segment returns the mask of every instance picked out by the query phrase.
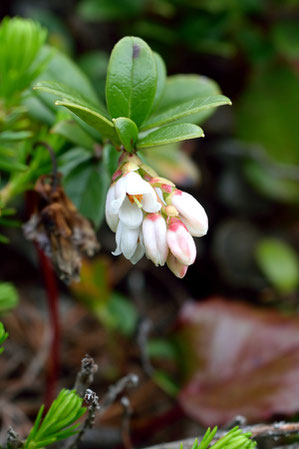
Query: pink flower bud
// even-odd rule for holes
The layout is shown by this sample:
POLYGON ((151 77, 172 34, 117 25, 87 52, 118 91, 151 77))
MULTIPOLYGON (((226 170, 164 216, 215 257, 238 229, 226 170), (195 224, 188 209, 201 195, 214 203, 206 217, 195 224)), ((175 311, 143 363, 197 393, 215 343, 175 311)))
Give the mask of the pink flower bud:
POLYGON ((181 279, 185 276, 186 272, 187 272, 188 266, 181 263, 172 255, 174 254, 169 253, 168 257, 166 262, 168 267, 175 275, 176 276, 181 279))
POLYGON ((188 231, 186 227, 182 222, 182 221, 176 218, 171 218, 170 221, 167 232, 167 241, 169 248, 171 252, 178 260, 178 261, 184 265, 190 265, 195 262, 196 254, 196 247, 193 239, 191 235, 188 231))
POLYGON ((142 228, 143 238, 143 242, 145 247, 146 255, 149 259, 153 261, 156 266, 160 265, 162 266, 165 264, 168 252, 168 248, 166 236, 167 228, 165 220, 160 213, 151 213, 146 216, 143 222, 142 228))
POLYGON ((204 209, 201 205, 193 196, 186 192, 183 192, 179 190, 175 190, 171 197, 171 202, 175 207, 178 210, 180 218, 187 228, 191 235, 195 236, 200 237, 206 234, 208 230, 208 218, 204 209))

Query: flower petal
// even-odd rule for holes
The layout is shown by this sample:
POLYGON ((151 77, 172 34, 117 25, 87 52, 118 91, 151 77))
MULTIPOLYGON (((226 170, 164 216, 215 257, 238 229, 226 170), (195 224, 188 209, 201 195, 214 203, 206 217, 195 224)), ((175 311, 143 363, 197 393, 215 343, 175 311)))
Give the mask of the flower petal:
POLYGON ((139 228, 135 229, 131 229, 126 226, 120 221, 117 228, 116 238, 117 248, 112 254, 115 255, 123 254, 125 258, 130 259, 134 254, 137 248, 139 234, 140 230, 139 228))
POLYGON ((125 225, 129 228, 139 228, 141 224, 143 219, 143 215, 142 211, 135 203, 131 203, 128 198, 127 196, 124 200, 122 205, 119 211, 119 218, 122 222, 125 225))
POLYGON ((111 205, 112 201, 116 200, 115 199, 115 184, 112 184, 109 189, 107 193, 105 209, 106 221, 108 225, 113 232, 116 232, 118 223, 119 221, 118 214, 114 213, 113 212, 111 205))
POLYGON ((161 203, 158 201, 157 196, 153 189, 151 188, 152 190, 147 193, 143 194, 141 201, 142 206, 145 211, 151 213, 158 212, 161 208, 161 203))
POLYGON ((121 206, 126 197, 126 189, 127 183, 125 177, 126 176, 122 176, 115 184, 114 194, 115 198, 115 199, 111 201, 111 212, 114 214, 118 214, 121 206))
POLYGON ((128 194, 133 195, 141 195, 148 192, 153 189, 152 188, 150 184, 146 181, 138 174, 134 172, 131 172, 122 177, 126 179, 126 190, 128 194))
POLYGON ((140 242, 139 242, 136 249, 135 253, 133 255, 130 260, 133 265, 134 263, 134 265, 143 257, 145 252, 144 248, 140 242))
POLYGON ((175 275, 176 276, 181 279, 184 277, 188 269, 188 266, 183 264, 180 262, 178 260, 172 253, 169 253, 168 257, 166 262, 168 267, 175 275))

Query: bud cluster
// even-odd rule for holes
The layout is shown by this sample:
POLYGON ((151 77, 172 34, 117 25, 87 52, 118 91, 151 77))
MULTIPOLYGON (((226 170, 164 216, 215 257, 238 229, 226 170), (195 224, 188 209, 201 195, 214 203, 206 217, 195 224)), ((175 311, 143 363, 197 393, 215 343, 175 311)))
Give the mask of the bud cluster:
POLYGON ((188 266, 194 263, 196 256, 196 247, 192 236, 200 237, 206 234, 208 229, 208 219, 204 209, 192 195, 178 190, 172 182, 157 175, 151 168, 147 166, 134 154, 125 153, 121 156, 119 166, 113 177, 113 181, 108 192, 106 202, 106 220, 112 231, 116 232, 116 248, 113 254, 118 255, 122 254, 135 265, 144 255, 157 266, 162 266, 166 263, 171 271, 179 278, 183 278, 187 272, 188 266))

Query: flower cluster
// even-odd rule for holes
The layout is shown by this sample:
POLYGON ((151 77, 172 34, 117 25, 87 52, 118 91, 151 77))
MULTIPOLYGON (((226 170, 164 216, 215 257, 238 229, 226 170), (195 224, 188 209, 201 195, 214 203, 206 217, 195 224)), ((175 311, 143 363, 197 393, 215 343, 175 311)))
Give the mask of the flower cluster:
POLYGON ((183 278, 187 272, 188 266, 194 263, 196 256, 196 248, 193 236, 200 237, 206 234, 208 229, 208 219, 204 209, 192 195, 178 190, 172 182, 157 175, 152 169, 148 167, 135 155, 126 153, 121 157, 119 167, 113 177, 113 181, 108 192, 106 202, 106 220, 112 231, 116 232, 116 248, 113 254, 118 255, 122 254, 134 264, 138 262, 145 254, 147 258, 153 261, 156 266, 167 264, 170 270, 179 278, 183 278))

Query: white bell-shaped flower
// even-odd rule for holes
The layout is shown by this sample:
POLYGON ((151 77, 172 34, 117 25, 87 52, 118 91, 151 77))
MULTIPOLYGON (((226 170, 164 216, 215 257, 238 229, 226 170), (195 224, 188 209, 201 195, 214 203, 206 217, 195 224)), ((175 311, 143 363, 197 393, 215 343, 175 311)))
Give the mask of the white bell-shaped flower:
POLYGON ((142 226, 143 241, 147 258, 153 261, 156 266, 160 265, 163 266, 166 261, 168 253, 168 248, 166 236, 167 232, 167 228, 165 220, 160 213, 153 213, 147 215, 144 220, 142 226))
POLYGON ((122 221, 128 228, 137 228, 141 225, 143 218, 143 214, 142 209, 146 212, 150 213, 159 211, 161 207, 161 204, 153 187, 137 173, 132 171, 124 175, 113 184, 111 185, 107 195, 106 204, 106 220, 111 229, 115 232, 118 224, 118 220, 122 221))
POLYGON ((178 260, 178 261, 184 265, 190 265, 194 263, 196 256, 196 247, 193 239, 191 235, 184 224, 180 220, 176 218, 171 218, 168 226, 167 235, 167 241, 169 248, 171 252, 178 260))
POLYGON ((171 196, 171 201, 172 205, 176 208, 179 213, 180 218, 187 228, 188 230, 193 236, 200 237, 206 234, 208 230, 208 218, 206 212, 202 206, 193 196, 186 192, 183 192, 179 190, 175 190, 171 196))

